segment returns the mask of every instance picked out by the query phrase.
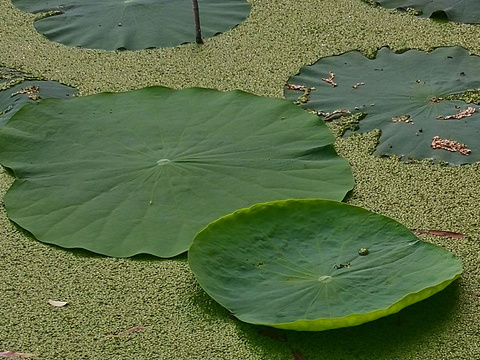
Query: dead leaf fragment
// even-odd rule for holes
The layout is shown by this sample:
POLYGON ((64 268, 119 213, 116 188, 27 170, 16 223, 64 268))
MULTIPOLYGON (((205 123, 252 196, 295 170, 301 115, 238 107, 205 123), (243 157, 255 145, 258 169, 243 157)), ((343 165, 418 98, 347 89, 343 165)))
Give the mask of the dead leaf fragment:
POLYGON ((459 233, 447 231, 437 230, 428 230, 416 229, 412 229, 412 232, 419 234, 425 234, 437 236, 441 236, 448 237, 456 239, 464 239, 468 237, 467 235, 459 233))
POLYGON ((308 88, 307 87, 303 85, 287 84, 286 83, 286 88, 290 90, 300 91, 304 91, 308 88))
POLYGON ((292 354, 295 360, 307 360, 305 356, 297 350, 292 350, 292 354))
POLYGON ((21 94, 27 95, 29 99, 35 101, 39 99, 39 95, 38 97, 39 91, 39 87, 34 85, 25 88, 19 91, 12 94, 11 95, 10 97, 13 97, 19 95, 23 95, 21 94))
POLYGON ((282 334, 277 333, 272 331, 266 330, 259 330, 258 333, 262 336, 267 337, 279 342, 285 342, 287 341, 286 337, 282 334))
POLYGON ((325 118, 326 121, 330 121, 338 119, 345 116, 349 116, 352 115, 351 112, 346 109, 339 109, 337 110, 332 111, 334 112, 324 114, 325 118))
POLYGON ((124 331, 123 333, 127 333, 127 334, 140 331, 146 328, 146 326, 137 326, 133 327, 129 329, 124 331))
POLYGON ((67 305, 69 303, 62 301, 57 301, 49 299, 48 301, 48 305, 49 304, 54 307, 63 307, 67 305))
POLYGON ((402 115, 396 116, 395 116, 391 118, 391 122, 397 123, 398 122, 410 123, 414 124, 413 123, 411 120, 411 116, 407 114, 402 115))
POLYGON ((432 140, 431 147, 434 149, 443 149, 452 152, 459 152, 463 155, 469 155, 471 152, 471 150, 467 148, 465 144, 462 144, 453 140, 446 139, 442 139, 437 136, 435 136, 432 140))
POLYGON ((16 352, 8 351, 3 351, 5 352, 0 352, 0 358, 31 358, 36 356, 38 355, 33 354, 16 352))
POLYGON ((310 93, 311 93, 312 89, 310 88, 305 88, 305 89, 302 96, 301 95, 295 103, 296 104, 304 104, 308 102, 310 93))
POLYGON ((322 78, 322 82, 323 81, 328 83, 333 86, 331 87, 336 87, 337 85, 334 81, 335 74, 332 72, 330 72, 328 78, 322 78))
POLYGON ((136 326, 129 329, 122 331, 106 335, 105 334, 105 338, 117 337, 118 336, 125 334, 129 334, 140 331, 146 329, 146 326, 136 326))
POLYGON ((451 120, 453 119, 458 120, 462 119, 466 117, 471 117, 476 111, 476 109, 472 107, 468 107, 468 108, 456 114, 443 117, 444 116, 439 116, 435 119, 440 120, 451 120))
POLYGON ((286 88, 290 90, 299 91, 303 91, 303 95, 299 97, 295 103, 296 104, 303 104, 308 102, 309 94, 310 96, 311 91, 315 90, 315 88, 314 87, 310 88, 304 85, 286 84, 286 88))

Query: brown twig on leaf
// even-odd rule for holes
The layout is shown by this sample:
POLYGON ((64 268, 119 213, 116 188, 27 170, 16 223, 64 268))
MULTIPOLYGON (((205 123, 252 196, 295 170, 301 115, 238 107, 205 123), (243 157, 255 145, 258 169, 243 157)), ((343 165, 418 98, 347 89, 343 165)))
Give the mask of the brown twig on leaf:
POLYGON ((330 72, 328 78, 322 78, 322 82, 323 81, 328 83, 333 86, 331 87, 336 87, 337 85, 338 84, 334 82, 334 80, 335 74, 332 72, 330 72))

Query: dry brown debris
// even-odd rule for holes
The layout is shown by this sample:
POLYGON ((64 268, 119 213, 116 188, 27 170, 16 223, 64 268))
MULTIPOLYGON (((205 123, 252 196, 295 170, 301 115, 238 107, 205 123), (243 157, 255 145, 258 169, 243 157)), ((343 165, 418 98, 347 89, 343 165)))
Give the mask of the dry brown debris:
POLYGON ((322 81, 326 82, 332 85, 332 87, 336 87, 337 85, 338 84, 334 82, 334 80, 335 74, 332 72, 330 72, 328 78, 322 78, 322 81))
POLYGON ((437 136, 435 136, 432 141, 431 146, 434 149, 442 149, 453 152, 459 152, 463 155, 469 155, 471 152, 471 150, 467 148, 465 144, 462 144, 456 141, 447 139, 442 139, 437 136))
POLYGON ((311 91, 315 90, 315 88, 314 87, 310 88, 304 85, 286 84, 286 88, 290 90, 299 91, 303 91, 303 93, 295 102, 295 104, 304 104, 308 102, 311 91))
POLYGON ((468 107, 468 108, 456 114, 448 116, 442 117, 444 116, 439 116, 435 119, 442 120, 448 120, 455 119, 457 120, 472 116, 476 111, 476 109, 472 107, 468 107))
POLYGON ((411 116, 407 114, 403 115, 396 116, 391 118, 391 122, 398 123, 396 122, 412 123, 411 118, 411 116))
POLYGON ((325 120, 328 121, 330 121, 338 119, 345 116, 349 116, 352 115, 350 111, 346 109, 339 109, 329 113, 322 114, 325 116, 325 120))
POLYGON ((286 83, 286 88, 290 90, 300 91, 304 91, 308 89, 307 87, 303 85, 287 84, 286 83))
POLYGON ((25 88, 19 91, 12 94, 11 95, 10 97, 14 97, 15 96, 24 94, 28 96, 30 100, 31 100, 35 101, 39 99, 39 95, 38 97, 39 91, 39 87, 34 85, 25 88))
POLYGON ((434 97, 428 100, 431 102, 434 103, 439 103, 444 100, 443 98, 439 97, 434 97))
POLYGON ((418 234, 426 234, 430 235, 448 237, 456 239, 465 239, 469 237, 467 235, 455 232, 439 230, 430 230, 416 229, 412 229, 411 231, 418 234))
POLYGON ((129 329, 110 334, 104 336, 104 338, 108 338, 117 337, 121 335, 129 334, 141 331, 147 328, 147 326, 136 326, 129 329))

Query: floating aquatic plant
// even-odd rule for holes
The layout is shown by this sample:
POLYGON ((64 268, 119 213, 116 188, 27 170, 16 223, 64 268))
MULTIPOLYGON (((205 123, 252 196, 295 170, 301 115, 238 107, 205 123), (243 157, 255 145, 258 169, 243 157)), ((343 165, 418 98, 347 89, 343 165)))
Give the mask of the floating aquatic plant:
POLYGON ((336 154, 333 145, 333 136, 321 120, 285 100, 260 97, 240 91, 222 92, 195 88, 177 91, 159 86, 123 93, 105 93, 69 100, 47 99, 34 106, 24 106, 0 131, 0 163, 12 170, 17 178, 4 199, 9 218, 33 234, 38 240, 68 248, 82 248, 105 255, 124 257, 145 253, 171 258, 189 249, 196 233, 209 223, 224 215, 259 202, 292 198, 323 198, 341 200, 353 186, 353 177, 348 163, 336 154))
POLYGON ((363 118, 359 122, 357 131, 362 132, 381 129, 380 142, 374 153, 378 155, 398 155, 405 159, 414 158, 418 159, 431 158, 455 164, 472 163, 480 161, 480 119, 478 103, 478 89, 480 77, 480 58, 459 47, 437 48, 429 53, 417 50, 410 50, 403 53, 396 53, 387 48, 380 49, 374 59, 366 58, 362 53, 355 51, 321 59, 312 65, 303 67, 299 74, 289 79, 285 92, 286 98, 297 102, 303 94, 293 86, 313 89, 309 92, 307 100, 299 103, 304 109, 311 109, 328 122, 347 116, 361 114, 363 118))
POLYGON ((417 15, 424 17, 431 17, 440 14, 445 14, 448 19, 455 22, 476 24, 480 23, 480 3, 476 0, 458 0, 454 1, 450 0, 375 0, 375 2, 386 8, 395 8, 413 12, 417 15))
MULTIPOLYGON (((169 47, 191 42, 200 42, 196 35, 196 24, 191 0, 87 0, 40 0, 36 1, 26 0, 12 0, 13 4, 23 11, 34 13, 47 13, 35 22, 35 29, 49 39, 69 46, 87 48, 111 50, 139 50, 148 48, 169 47)), ((201 32, 204 37, 210 37, 229 30, 245 20, 249 13, 251 7, 246 0, 198 0, 200 18, 201 32)))
POLYGON ((426 298, 443 289, 462 273, 461 261, 445 249, 421 241, 408 229, 394 220, 351 205, 328 200, 288 200, 255 205, 219 219, 208 226, 197 235, 189 251, 189 264, 197 279, 205 291, 241 321, 287 329, 315 331, 358 325, 399 311, 403 308, 426 298))

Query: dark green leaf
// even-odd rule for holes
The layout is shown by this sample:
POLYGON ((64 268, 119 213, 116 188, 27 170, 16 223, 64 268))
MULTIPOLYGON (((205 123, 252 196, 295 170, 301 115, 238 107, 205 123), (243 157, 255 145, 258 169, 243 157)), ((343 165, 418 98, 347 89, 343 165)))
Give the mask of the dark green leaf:
MULTIPOLYGON (((195 42, 195 35, 194 18, 191 0, 44 0, 33 1, 29 0, 11 0, 21 10, 34 13, 56 11, 54 15, 43 18, 35 22, 36 29, 50 40, 71 46, 78 47, 111 50, 123 49, 132 50, 139 50, 149 48, 178 46, 183 43, 195 42)), ((227 31, 245 20, 249 13, 251 7, 246 0, 199 0, 201 32, 204 37, 211 37, 219 33, 227 31)))
POLYGON ((444 12, 451 21, 466 23, 480 23, 480 2, 476 0, 399 0, 374 0, 383 7, 390 8, 415 9, 421 12, 421 16, 426 17, 430 17, 437 12, 444 12))
MULTIPOLYGON (((480 162, 480 116, 477 105, 458 100, 447 100, 451 94, 457 94, 478 88, 480 77, 480 57, 469 55, 467 50, 459 47, 437 48, 430 53, 416 50, 411 50, 398 55, 387 48, 380 49, 375 59, 368 59, 359 52, 349 52, 341 55, 321 59, 313 65, 302 68, 300 74, 289 79, 289 84, 303 85, 308 88, 316 87, 308 96, 308 102, 300 104, 305 108, 312 108, 327 114, 326 119, 333 120, 337 114, 363 113, 367 116, 359 122, 359 130, 363 132, 381 128, 382 134, 375 153, 379 155, 399 155, 407 159, 411 157, 419 159, 434 158, 455 164, 480 162), (431 147, 434 137, 463 144, 472 152, 468 155, 431 147), (469 108, 475 111, 472 116, 447 120, 449 116, 455 115, 469 108), (336 86, 321 79, 328 80, 331 72, 336 86)), ((303 92, 287 89, 285 95, 288 99, 296 100, 303 92)))

